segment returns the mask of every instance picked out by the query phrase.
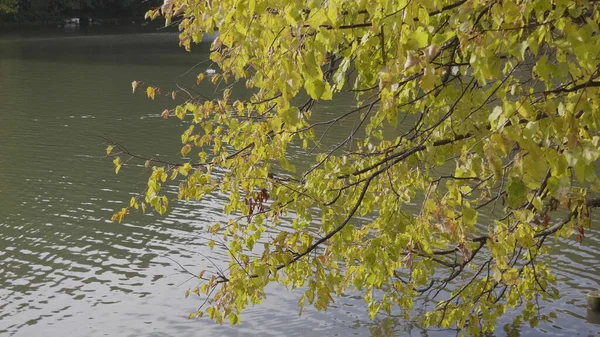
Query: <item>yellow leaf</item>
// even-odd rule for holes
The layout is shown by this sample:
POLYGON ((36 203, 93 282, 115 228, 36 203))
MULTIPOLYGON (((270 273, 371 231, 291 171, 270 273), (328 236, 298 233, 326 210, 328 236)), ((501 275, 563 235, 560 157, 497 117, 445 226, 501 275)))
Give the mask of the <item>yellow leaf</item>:
POLYGON ((115 173, 118 174, 122 165, 122 163, 119 157, 115 157, 113 161, 113 162, 115 166, 115 173))
POLYGON ((155 88, 150 86, 149 86, 146 91, 147 92, 147 96, 152 99, 154 100, 155 96, 155 88))
POLYGON ((515 268, 510 268, 504 272, 502 276, 503 282, 507 285, 511 286, 517 284, 519 276, 519 271, 515 268))
POLYGON ((182 147, 181 151, 181 155, 184 157, 186 157, 189 153, 191 150, 192 146, 190 144, 186 144, 186 145, 182 147))

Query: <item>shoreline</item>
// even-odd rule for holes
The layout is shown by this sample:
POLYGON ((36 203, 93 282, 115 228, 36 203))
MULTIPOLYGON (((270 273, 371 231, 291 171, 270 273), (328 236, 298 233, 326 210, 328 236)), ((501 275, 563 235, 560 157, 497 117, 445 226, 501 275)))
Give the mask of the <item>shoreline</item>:
POLYGON ((104 18, 91 18, 91 21, 80 24, 68 24, 64 22, 68 19, 66 18, 58 18, 50 20, 38 21, 6 21, 0 20, 0 30, 9 29, 25 29, 29 28, 33 29, 40 28, 61 28, 68 27, 87 28, 97 26, 123 26, 138 25, 143 27, 156 28, 161 28, 166 29, 160 20, 147 21, 141 16, 139 17, 104 18))

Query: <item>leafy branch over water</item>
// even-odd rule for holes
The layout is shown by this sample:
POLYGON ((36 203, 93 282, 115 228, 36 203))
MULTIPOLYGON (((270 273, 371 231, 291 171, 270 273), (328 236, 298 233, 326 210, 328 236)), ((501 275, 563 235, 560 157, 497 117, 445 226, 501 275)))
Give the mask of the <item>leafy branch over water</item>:
MULTIPOLYGON (((265 299, 265 285, 276 281, 292 289, 301 288, 300 308, 306 301, 322 311, 346 291, 362 290, 370 316, 397 309, 410 319, 415 299, 432 300, 429 312, 418 318, 423 326, 458 327, 473 335, 493 331, 497 319, 510 307, 523 306, 517 320, 536 325, 541 317, 538 300, 558 297, 555 280, 545 259, 550 236, 583 238, 591 223, 590 212, 600 204, 593 196, 600 188, 595 166, 600 154, 598 128, 600 117, 598 3, 593 1, 408 1, 227 1, 169 0, 147 15, 153 18, 161 15, 180 26, 180 44, 187 49, 218 28, 220 35, 212 44, 210 59, 221 68, 215 74, 199 74, 198 82, 209 80, 216 85, 227 85, 219 99, 211 99, 180 88, 169 93, 148 83, 133 82, 133 90, 144 88, 151 99, 158 95, 185 96, 185 102, 161 116, 191 121, 182 136, 181 162, 169 162, 136 154, 120 144, 108 144, 117 172, 123 164, 121 157, 145 162, 152 169, 147 189, 112 218, 121 221, 132 209, 151 207, 161 214, 167 211, 168 199, 161 187, 170 181, 179 182, 179 200, 198 200, 219 192, 229 197, 223 209, 230 221, 209 226, 209 231, 229 253, 228 269, 197 275, 204 283, 189 292, 205 298, 193 318, 206 314, 216 321, 238 322, 242 310, 265 299), (319 112, 319 104, 332 99, 352 100, 353 109, 319 112), (232 94, 235 82, 243 84, 254 93, 249 100, 236 100, 232 94), (329 147, 324 140, 343 131, 348 133, 329 147), (339 127, 344 121, 354 125, 348 132, 339 127), (301 170, 292 163, 309 162, 301 170), (290 152, 301 157, 290 163, 290 152)), ((209 240, 211 250, 217 241, 209 240)))

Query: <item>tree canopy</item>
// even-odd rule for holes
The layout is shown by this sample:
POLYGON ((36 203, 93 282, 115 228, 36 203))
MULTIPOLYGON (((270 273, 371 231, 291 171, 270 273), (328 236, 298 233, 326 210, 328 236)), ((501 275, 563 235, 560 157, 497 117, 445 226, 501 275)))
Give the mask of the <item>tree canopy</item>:
POLYGON ((528 322, 533 326, 549 316, 539 314, 539 301, 557 299, 556 281, 547 258, 552 237, 583 240, 592 220, 590 213, 600 202, 594 195, 600 188, 597 171, 600 113, 600 51, 598 2, 589 0, 369 0, 251 1, 165 0, 163 6, 147 12, 152 19, 163 15, 169 23, 180 26, 180 44, 188 50, 207 33, 220 32, 211 47, 210 59, 220 68, 215 74, 198 73, 198 81, 210 81, 222 89, 220 99, 157 87, 151 83, 133 82, 133 90, 143 88, 149 97, 168 95, 186 98, 184 103, 164 112, 163 117, 190 121, 182 136, 181 163, 146 157, 120 144, 110 144, 107 150, 119 172, 125 159, 140 159, 151 169, 146 190, 112 217, 120 222, 133 208, 166 213, 169 201, 164 184, 177 183, 179 200, 198 200, 218 194, 228 197, 223 209, 230 221, 208 225, 209 246, 224 245, 231 259, 226 272, 213 270, 197 274, 200 285, 187 293, 199 296, 201 307, 189 317, 207 316, 216 321, 238 323, 242 309, 265 299, 265 286, 275 281, 299 292, 299 306, 309 303, 322 310, 347 291, 361 291, 371 318, 381 311, 400 313, 427 326, 457 327, 472 335, 493 331, 498 318, 510 308, 522 308, 515 323, 528 322), (333 112, 334 118, 316 118, 318 104, 341 97, 353 99, 353 108, 333 112), (354 128, 332 147, 324 147, 321 141, 347 120, 354 128), (301 160, 313 165, 298 171, 288 156, 291 148, 303 148, 301 160), (253 93, 250 99, 239 100, 231 93, 237 82, 253 93), (427 314, 417 317, 412 305, 421 300, 429 304, 427 314))
POLYGON ((18 9, 18 0, 0 0, 0 13, 15 13, 18 9))

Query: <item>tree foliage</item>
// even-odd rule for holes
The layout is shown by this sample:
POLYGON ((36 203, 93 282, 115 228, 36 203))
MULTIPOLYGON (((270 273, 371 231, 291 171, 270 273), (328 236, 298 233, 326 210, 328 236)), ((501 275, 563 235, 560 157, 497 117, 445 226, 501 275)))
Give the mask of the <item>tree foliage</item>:
POLYGON ((18 10, 19 5, 19 1, 17 0, 0 0, 0 13, 16 13, 18 10))
POLYGON ((207 315, 218 322, 238 323, 241 310, 265 299, 265 286, 273 281, 301 291, 299 306, 309 303, 323 311, 335 297, 356 289, 362 292, 371 318, 381 311, 400 312, 426 326, 458 327, 473 335, 493 331, 497 319, 511 307, 523 308, 516 322, 527 321, 534 327, 540 318, 538 301, 559 296, 547 257, 551 236, 582 240, 591 223, 590 212, 600 201, 592 196, 600 187, 595 166, 599 156, 600 90, 598 6, 597 1, 539 0, 315 0, 305 1, 253 0, 247 1, 165 0, 164 5, 147 13, 151 18, 161 15, 180 26, 180 44, 187 49, 218 28, 220 35, 212 44, 210 58, 221 70, 213 75, 199 74, 198 81, 209 81, 222 87, 222 98, 208 99, 178 90, 171 92, 148 83, 134 82, 133 89, 145 87, 148 95, 188 95, 184 103, 162 113, 165 118, 175 117, 191 123, 181 136, 183 161, 177 164, 142 156, 117 143, 107 149, 119 171, 126 156, 144 160, 152 170, 147 189, 112 218, 121 221, 132 208, 152 208, 160 214, 166 213, 169 201, 163 187, 170 182, 179 183, 179 200, 199 200, 215 193, 228 196, 223 209, 230 221, 207 226, 214 238, 207 245, 225 245, 231 259, 226 273, 214 270, 197 275, 202 285, 189 291, 203 298, 203 304, 191 317, 207 315), (337 112, 330 120, 314 117, 320 102, 352 96, 354 108, 337 112), (345 120, 355 124, 351 131, 331 148, 320 145, 345 120), (292 147, 302 148, 300 161, 313 162, 309 169, 297 170, 288 157, 292 147), (230 93, 235 82, 243 84, 253 93, 249 100, 238 100, 230 93), (412 310, 415 300, 427 301, 429 312, 417 318, 412 310))

